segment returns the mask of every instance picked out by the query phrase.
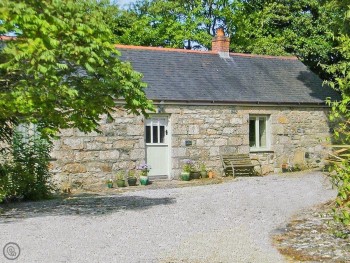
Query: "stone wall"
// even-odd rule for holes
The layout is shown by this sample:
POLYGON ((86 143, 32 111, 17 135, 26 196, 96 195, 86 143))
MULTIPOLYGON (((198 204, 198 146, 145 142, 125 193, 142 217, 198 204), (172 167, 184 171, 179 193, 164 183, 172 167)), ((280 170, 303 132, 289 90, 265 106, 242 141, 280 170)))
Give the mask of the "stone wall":
POLYGON ((130 115, 119 109, 115 114, 115 120, 110 123, 106 117, 102 118, 100 129, 101 133, 94 132, 88 134, 72 129, 63 130, 60 135, 60 139, 55 142, 52 156, 56 161, 52 162, 52 170, 55 176, 56 180, 63 184, 68 182, 75 187, 89 188, 102 183, 108 179, 115 176, 115 171, 133 169, 145 158, 144 127, 143 117, 130 115))
POLYGON ((328 121, 328 110, 319 108, 305 108, 307 109, 287 107, 289 108, 265 108, 253 110, 245 110, 246 114, 270 114, 271 128, 271 152, 257 154, 264 163, 263 170, 264 173, 273 172, 280 172, 283 163, 287 163, 291 166, 299 165, 297 166, 318 167, 323 166, 324 162, 324 157, 328 154, 329 148, 330 129, 328 121))
MULTIPOLYGON (((233 150, 242 153, 249 153, 249 139, 248 135, 250 114, 262 114, 270 116, 271 130, 271 148, 269 152, 251 153, 252 156, 258 156, 262 162, 264 174, 281 170, 282 163, 316 166, 320 166, 327 149, 325 145, 329 134, 329 128, 327 120, 327 110, 322 108, 262 107, 222 106, 183 106, 165 105, 164 114, 169 116, 171 131, 171 177, 177 177, 181 171, 182 161, 189 158, 198 161, 204 161, 209 169, 210 168, 221 174, 220 151, 233 150), (186 146, 186 141, 192 141, 192 146, 186 146)), ((124 111, 118 110, 115 115, 115 120, 109 123, 106 117, 101 122, 101 134, 95 133, 85 134, 75 130, 64 130, 61 134, 61 139, 56 142, 52 155, 57 160, 52 163, 52 170, 61 181, 70 181, 74 187, 82 187, 87 188, 100 183, 114 175, 117 170, 133 169, 145 160, 144 127, 143 117, 127 115, 124 111)))

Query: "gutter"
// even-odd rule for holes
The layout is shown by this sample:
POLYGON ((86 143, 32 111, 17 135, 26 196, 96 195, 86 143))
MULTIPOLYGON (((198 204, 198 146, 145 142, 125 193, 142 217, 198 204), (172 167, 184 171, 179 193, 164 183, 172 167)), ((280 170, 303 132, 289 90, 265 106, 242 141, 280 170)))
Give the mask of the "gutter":
MULTIPOLYGON (((319 108, 332 108, 324 102, 316 102, 312 103, 308 102, 270 102, 254 101, 250 102, 244 101, 219 101, 211 100, 213 101, 203 100, 168 100, 154 99, 153 102, 156 105, 162 104, 163 105, 168 105, 191 106, 232 106, 255 107, 274 107, 278 106, 289 107, 295 107, 300 108, 304 107, 319 108)), ((125 102, 122 100, 117 100, 116 103, 118 104, 122 104, 125 102)))

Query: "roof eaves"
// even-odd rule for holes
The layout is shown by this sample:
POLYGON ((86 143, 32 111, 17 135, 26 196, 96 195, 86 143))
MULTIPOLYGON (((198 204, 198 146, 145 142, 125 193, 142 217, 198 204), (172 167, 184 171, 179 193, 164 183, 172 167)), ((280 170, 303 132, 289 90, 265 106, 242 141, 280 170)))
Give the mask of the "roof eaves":
POLYGON ((154 103, 158 103, 162 101, 166 104, 175 104, 196 105, 201 105, 199 104, 208 105, 226 105, 259 106, 311 106, 326 107, 330 107, 324 102, 275 102, 259 101, 238 101, 220 100, 222 101, 216 100, 178 100, 158 99, 154 99, 150 98, 154 103))

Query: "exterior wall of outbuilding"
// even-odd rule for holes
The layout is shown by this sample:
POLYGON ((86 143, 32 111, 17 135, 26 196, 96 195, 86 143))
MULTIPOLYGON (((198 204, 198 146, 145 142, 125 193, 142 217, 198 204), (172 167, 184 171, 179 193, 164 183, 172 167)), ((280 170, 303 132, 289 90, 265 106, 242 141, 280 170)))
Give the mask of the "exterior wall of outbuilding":
MULTIPOLYGON (((171 171, 170 178, 177 178, 180 174, 184 159, 192 159, 198 162, 205 162, 206 166, 219 174, 223 173, 219 156, 221 151, 229 151, 233 150, 240 153, 249 153, 249 115, 269 115, 271 147, 268 151, 251 153, 251 156, 258 156, 263 165, 263 173, 279 172, 283 163, 312 167, 323 166, 323 158, 327 155, 330 133, 330 129, 328 121, 328 109, 320 107, 254 106, 208 105, 165 105, 162 115, 168 116, 170 123, 171 146, 170 150, 171 160, 171 171), (192 145, 186 146, 186 141, 190 141, 192 145)), ((55 142, 55 146, 52 153, 54 160, 50 168, 59 182, 69 182, 75 187, 89 188, 102 183, 107 179, 114 176, 117 171, 132 169, 145 161, 145 126, 144 116, 129 115, 119 108, 114 115, 115 120, 111 122, 105 117, 101 122, 100 133, 85 134, 73 129, 62 130, 60 139, 55 142)))

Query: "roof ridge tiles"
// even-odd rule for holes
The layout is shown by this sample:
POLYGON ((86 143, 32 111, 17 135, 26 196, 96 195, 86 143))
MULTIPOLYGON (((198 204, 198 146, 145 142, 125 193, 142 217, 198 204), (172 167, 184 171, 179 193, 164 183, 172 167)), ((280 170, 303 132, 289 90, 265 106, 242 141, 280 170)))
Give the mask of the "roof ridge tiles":
POLYGON ((18 38, 14 36, 10 36, 0 35, 0 40, 7 41, 16 39, 18 38))
MULTIPOLYGON (((157 47, 147 46, 125 45, 121 44, 116 44, 115 47, 118 48, 134 49, 139 50, 150 50, 166 52, 175 52, 190 53, 205 54, 216 55, 218 54, 212 51, 189 50, 186 49, 170 48, 157 47)), ((279 56, 263 55, 251 54, 239 53, 229 52, 230 56, 250 57, 255 58, 277 59, 284 60, 297 60, 299 59, 295 56, 279 56)))
POLYGON ((115 47, 118 48, 138 49, 145 50, 151 50, 169 52, 178 52, 191 53, 206 54, 210 54, 215 55, 217 54, 210 51, 189 50, 186 49, 170 48, 157 47, 149 46, 144 46, 128 45, 116 44, 115 47))

